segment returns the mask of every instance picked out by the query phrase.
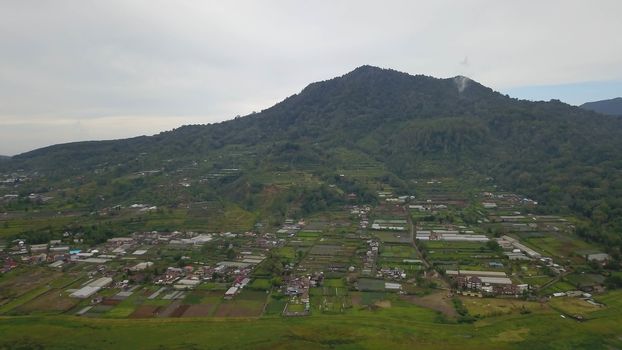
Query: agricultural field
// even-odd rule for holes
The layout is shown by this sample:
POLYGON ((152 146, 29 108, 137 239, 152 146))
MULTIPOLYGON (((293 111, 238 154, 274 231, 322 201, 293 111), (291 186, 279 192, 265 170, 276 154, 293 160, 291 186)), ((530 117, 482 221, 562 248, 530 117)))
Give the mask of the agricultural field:
POLYGON ((562 234, 549 232, 535 235, 529 235, 523 239, 527 244, 549 255, 570 259, 575 258, 575 262, 585 261, 584 255, 593 251, 598 251, 597 247, 590 244, 568 234, 562 234))
MULTIPOLYGON (((234 319, 224 322, 217 320, 190 318, 171 319, 131 320, 88 319, 62 316, 50 317, 0 318, 0 332, 3 336, 0 345, 7 348, 34 347, 44 344, 46 348, 59 349, 79 344, 90 347, 141 348, 178 348, 201 347, 242 348, 248 347, 269 349, 294 347, 303 349, 369 347, 375 348, 389 346, 398 350, 421 346, 434 349, 459 349, 470 348, 493 349, 544 348, 550 349, 589 348, 595 349, 622 346, 618 336, 622 330, 609 310, 595 311, 601 316, 585 322, 561 318, 557 312, 547 311, 528 314, 513 313, 500 316, 491 316, 471 324, 442 325, 434 321, 434 315, 426 316, 424 309, 412 309, 407 317, 393 306, 389 308, 376 307, 371 311, 362 311, 339 315, 315 315, 308 318, 285 319, 278 317, 270 317, 260 320, 234 319), (185 334, 183 338, 177 337, 181 333, 185 334)), ((619 305, 615 312, 620 312, 619 305)))
MULTIPOLYGON (((394 187, 376 182, 372 165, 355 173, 375 186, 384 197, 379 204, 349 205, 328 209, 305 218, 275 220, 230 204, 206 201, 179 208, 161 210, 121 209, 105 219, 82 216, 82 220, 103 222, 111 228, 127 224, 126 229, 97 243, 80 240, 83 235, 69 232, 67 237, 41 245, 11 240, 2 245, 24 259, 9 259, 8 271, 0 276, 0 332, 11 327, 11 336, 0 339, 0 348, 46 344, 46 348, 66 348, 88 341, 94 346, 132 348, 139 341, 133 338, 158 330, 157 334, 142 340, 141 348, 155 348, 149 342, 165 348, 219 347, 286 348, 348 348, 388 346, 403 348, 416 344, 442 348, 474 347, 495 349, 533 347, 542 341, 554 348, 618 346, 622 340, 609 336, 619 331, 613 310, 620 310, 614 291, 606 291, 604 267, 587 262, 583 255, 601 252, 598 246, 578 240, 571 232, 553 230, 550 226, 571 230, 562 218, 527 216, 516 219, 515 211, 529 209, 514 203, 507 193, 499 203, 502 209, 483 208, 481 194, 470 186, 448 179, 416 182, 415 188, 422 197, 393 195, 394 187), (548 331, 559 326, 582 333, 571 340, 553 339, 548 331), (75 327, 92 329, 93 337, 77 330, 70 344, 51 334, 67 334, 75 327), (85 298, 75 295, 101 280, 106 283, 85 298), (14 334, 24 327, 37 330, 36 336, 25 338, 14 334), (525 231, 522 225, 533 222, 541 232, 525 231), (184 337, 175 342, 166 337, 183 330, 184 337), (414 239, 419 232, 429 232, 430 240, 414 239), (490 282, 480 285, 469 281, 474 276, 490 282), (553 240, 563 234, 562 244, 553 240)), ((264 175, 276 186, 288 186, 289 172, 281 176, 264 175)), ((312 183, 318 179, 305 177, 297 180, 312 183)))
POLYGON ((512 299, 479 298, 472 298, 464 297, 460 299, 467 309, 470 315, 483 318, 489 317, 500 316, 510 314, 528 314, 534 312, 550 312, 550 309, 547 304, 534 301, 528 301, 512 299))
POLYGON ((585 300, 578 298, 564 297, 560 297, 551 299, 548 305, 555 310, 574 317, 580 317, 583 319, 589 319, 592 313, 604 309, 608 307, 604 304, 598 305, 590 303, 585 300))

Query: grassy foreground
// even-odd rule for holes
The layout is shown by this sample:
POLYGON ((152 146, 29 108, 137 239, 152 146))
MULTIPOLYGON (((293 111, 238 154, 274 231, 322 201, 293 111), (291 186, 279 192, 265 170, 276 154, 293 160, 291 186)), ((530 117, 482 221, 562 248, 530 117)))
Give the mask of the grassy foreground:
POLYGON ((270 317, 255 319, 161 319, 138 320, 116 319, 89 319, 72 316, 26 317, 0 317, 0 349, 201 349, 205 348, 214 349, 312 349, 325 348, 348 349, 533 349, 583 349, 618 348, 622 346, 622 324, 616 320, 620 308, 614 307, 595 314, 593 319, 583 322, 561 317, 556 313, 504 316, 484 319, 472 324, 444 324, 406 320, 380 315, 313 316, 306 318, 292 318, 270 317))

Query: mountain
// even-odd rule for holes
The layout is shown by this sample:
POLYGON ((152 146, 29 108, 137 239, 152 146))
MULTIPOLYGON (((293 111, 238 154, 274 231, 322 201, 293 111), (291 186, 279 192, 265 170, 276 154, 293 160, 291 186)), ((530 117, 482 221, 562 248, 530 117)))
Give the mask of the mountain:
POLYGON ((618 97, 612 99, 590 102, 582 104, 580 107, 584 109, 596 112, 603 114, 610 115, 622 116, 622 97, 618 97))
POLYGON ((141 200, 160 205, 177 206, 189 201, 215 200, 232 203, 252 212, 310 212, 338 198, 325 184, 334 184, 344 192, 354 192, 369 201, 375 196, 374 179, 381 179, 399 191, 408 192, 408 181, 421 177, 452 176, 466 178, 474 175, 493 177, 499 186, 533 197, 539 201, 543 212, 571 212, 589 223, 578 231, 587 238, 622 245, 622 145, 622 118, 606 116, 556 101, 532 102, 510 98, 463 76, 442 79, 368 66, 362 66, 340 77, 311 84, 300 92, 261 112, 215 124, 186 126, 156 135, 114 141, 82 142, 51 146, 15 156, 0 166, 0 170, 25 169, 47 177, 39 186, 46 189, 81 186, 78 197, 85 205, 102 206, 141 200), (170 183, 200 179, 202 185, 188 190, 174 190, 170 183), (273 177, 279 174, 289 174, 286 184, 274 185, 273 177), (343 181, 334 177, 343 172, 362 174, 343 181), (157 175, 136 180, 135 175, 146 172, 157 175))

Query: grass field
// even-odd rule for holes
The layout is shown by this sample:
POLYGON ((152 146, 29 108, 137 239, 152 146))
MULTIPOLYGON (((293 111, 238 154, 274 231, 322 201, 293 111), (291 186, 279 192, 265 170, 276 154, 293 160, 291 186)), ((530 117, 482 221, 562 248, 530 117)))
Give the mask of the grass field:
POLYGON ((572 290, 576 290, 575 286, 567 282, 563 281, 559 281, 541 291, 546 294, 550 294, 558 292, 564 292, 572 290))
POLYGON ((2 224, 2 228, 0 231, 0 238, 9 237, 30 230, 40 230, 48 228, 51 226, 56 227, 61 227, 77 220, 77 218, 73 216, 64 216, 52 214, 46 215, 34 215, 31 213, 27 213, 11 220, 0 220, 0 224, 2 224))
POLYGON ((296 251, 295 250, 293 247, 281 247, 275 251, 275 254, 289 259, 293 259, 295 256, 296 251))
MULTIPOLYGON (((622 325, 614 319, 611 312, 589 321, 583 322, 560 318, 558 313, 535 313, 527 315, 508 315, 488 318, 471 324, 443 324, 402 317, 402 313, 392 313, 393 307, 375 312, 327 316, 317 315, 305 318, 292 318, 270 317, 259 319, 198 319, 194 318, 117 320, 113 319, 91 319, 61 316, 53 317, 24 317, 0 318, 0 348, 30 348, 65 349, 75 348, 88 349, 114 348, 119 349, 238 349, 242 348, 265 349, 365 349, 379 348, 402 349, 424 348, 429 349, 601 349, 621 347, 622 325)), ((619 303, 615 311, 620 312, 619 303)))
POLYGON ((383 243, 412 243, 411 234, 406 231, 393 232, 387 231, 374 231, 373 234, 375 236, 383 243))
MULTIPOLYGON (((252 228, 257 218, 255 213, 249 212, 233 204, 222 204, 211 202, 205 208, 175 209, 170 209, 145 213, 139 213, 132 209, 125 209, 114 217, 105 217, 105 225, 121 232, 144 231, 157 230, 164 231, 179 227, 184 227, 188 230, 221 231, 227 230, 241 232, 252 228)), ((66 214, 59 214, 55 211, 47 211, 15 213, 9 218, 0 218, 0 238, 10 238, 29 231, 40 231, 73 225, 82 225, 86 226, 103 224, 103 217, 89 215, 85 208, 80 211, 66 214)))
POLYGON ((540 236, 527 237, 523 240, 537 250, 549 255, 563 257, 567 257, 573 253, 577 253, 582 251, 597 250, 597 248, 592 245, 573 236, 560 234, 548 234, 540 236))
POLYGON ((258 290, 269 290, 271 287, 271 281, 268 279, 257 278, 252 281, 249 286, 250 288, 258 290))
POLYGON ((385 289, 385 282, 382 280, 362 278, 358 280, 358 286, 359 290, 364 291, 384 291, 385 289))
POLYGON ((524 282, 534 286, 539 286, 543 285, 552 280, 552 276, 541 275, 540 276, 524 277, 522 279, 524 282))
POLYGON ((325 279, 323 285, 326 287, 338 287, 342 288, 345 287, 345 281, 342 279, 325 279))
POLYGON ((471 315, 484 317, 505 315, 506 314, 516 314, 520 313, 546 311, 550 309, 545 305, 537 302, 524 301, 519 299, 505 299, 485 298, 463 297, 460 299, 471 315))
POLYGON ((413 259, 417 257, 416 250, 412 246, 404 245, 392 245, 386 244, 381 247, 381 251, 380 253, 382 257, 393 258, 413 259))
POLYGON ((557 310, 566 314, 574 316, 578 315, 589 318, 589 314, 593 312, 601 310, 603 308, 589 303, 584 300, 578 298, 566 297, 559 297, 557 298, 552 298, 548 304, 553 308, 557 310))
POLYGON ((0 314, 7 313, 13 309, 17 308, 54 289, 63 287, 76 279, 72 275, 65 276, 55 271, 51 272, 45 268, 34 267, 30 268, 15 270, 0 277, 0 314))
POLYGON ((22 305, 12 310, 11 313, 24 314, 49 313, 61 313, 70 309, 79 303, 79 300, 68 296, 69 293, 59 290, 53 289, 41 296, 22 305))

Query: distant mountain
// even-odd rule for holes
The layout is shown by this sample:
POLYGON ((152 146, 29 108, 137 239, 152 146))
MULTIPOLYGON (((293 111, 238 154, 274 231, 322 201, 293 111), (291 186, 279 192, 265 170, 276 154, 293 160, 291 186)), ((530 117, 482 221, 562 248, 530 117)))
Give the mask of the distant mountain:
POLYGON ((0 155, 0 161, 6 161, 10 159, 12 157, 0 155))
POLYGON ((598 101, 585 103, 580 106, 581 108, 603 114, 610 115, 622 116, 622 97, 618 97, 611 99, 598 101))
MULTIPOLYGON (((600 115, 556 101, 534 102, 510 98, 463 76, 442 79, 368 66, 364 66, 337 78, 311 84, 300 92, 261 112, 216 124, 185 126, 153 136, 111 141, 72 143, 47 147, 15 156, 0 166, 0 170, 16 168, 36 171, 49 177, 48 186, 78 177, 75 183, 90 187, 81 193, 83 201, 102 193, 107 201, 97 202, 107 206, 132 198, 149 198, 150 202, 161 205, 179 205, 183 201, 217 198, 237 203, 253 212, 275 189, 267 187, 271 174, 287 172, 296 175, 282 190, 287 192, 283 200, 305 203, 304 194, 321 201, 328 201, 327 197, 318 198, 319 189, 309 187, 330 181, 345 168, 363 174, 348 184, 340 183, 344 192, 360 191, 368 197, 375 193, 372 178, 380 176, 397 190, 407 191, 407 182, 418 177, 445 176, 469 177, 472 173, 493 177, 498 185, 530 196, 542 203, 542 210, 548 212, 571 211, 597 226, 581 232, 593 239, 617 241, 622 245, 622 141, 622 118, 600 115), (204 182, 210 184, 184 193, 183 198, 161 191, 162 183, 183 172, 183 181, 223 175, 221 169, 241 169, 237 177, 204 182), (136 181, 133 174, 153 169, 167 173, 165 177, 136 181)), ((287 211, 286 206, 276 206, 274 210, 287 211)))

